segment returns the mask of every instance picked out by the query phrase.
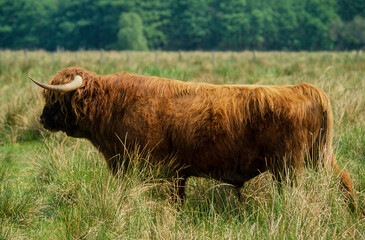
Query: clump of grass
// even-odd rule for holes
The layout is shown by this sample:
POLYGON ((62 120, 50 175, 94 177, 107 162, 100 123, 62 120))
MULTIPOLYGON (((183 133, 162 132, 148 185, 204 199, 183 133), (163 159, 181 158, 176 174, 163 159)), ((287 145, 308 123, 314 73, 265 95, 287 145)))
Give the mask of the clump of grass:
POLYGON ((4 94, 0 99, 0 145, 7 143, 13 143, 21 141, 32 141, 41 139, 41 134, 46 131, 41 127, 37 120, 38 116, 35 113, 39 114, 41 110, 41 106, 38 102, 40 98, 35 91, 28 90, 23 87, 19 89, 9 88, 4 88, 4 94))
POLYGON ((15 155, 12 151, 13 150, 3 147, 0 152, 0 238, 5 239, 10 239, 16 236, 19 236, 19 230, 27 225, 35 213, 34 208, 36 200, 33 190, 23 185, 23 181, 27 181, 25 179, 21 180, 15 175, 21 173, 13 159, 15 155))
MULTIPOLYGON (((156 211, 155 207, 160 207, 158 201, 164 202, 163 207, 171 206, 169 199, 171 183, 164 178, 166 173, 162 167, 152 167, 150 154, 137 151, 129 153, 130 165, 117 176, 113 176, 106 168, 104 161, 96 151, 96 150, 82 144, 85 141, 77 140, 70 144, 64 139, 52 138, 46 141, 46 147, 33 164, 35 176, 35 181, 39 191, 45 193, 39 211, 55 221, 60 227, 55 230, 55 235, 59 237, 65 235, 71 238, 78 238, 97 239, 103 236, 122 236, 124 232, 135 233, 126 221, 126 217, 134 218, 135 212, 146 213, 156 211), (145 210, 144 205, 150 206, 145 210)), ((139 221, 146 221, 142 215, 141 218, 129 224, 144 224, 139 221)))

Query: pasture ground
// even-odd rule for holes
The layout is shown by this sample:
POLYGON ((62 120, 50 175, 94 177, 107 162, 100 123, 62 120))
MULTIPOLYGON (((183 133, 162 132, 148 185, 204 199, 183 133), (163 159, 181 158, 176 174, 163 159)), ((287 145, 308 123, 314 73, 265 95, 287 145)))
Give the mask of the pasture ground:
POLYGON ((361 220, 349 210, 342 196, 337 177, 327 174, 321 167, 316 171, 310 169, 303 172, 300 184, 296 187, 284 186, 283 192, 279 194, 270 176, 264 173, 246 184, 241 191, 243 199, 239 200, 230 186, 209 179, 191 178, 188 184, 186 204, 181 209, 169 202, 169 184, 159 176, 159 170, 151 168, 143 162, 150 157, 147 153, 137 151, 130 154, 135 158, 135 167, 130 168, 121 178, 112 178, 102 157, 94 147, 86 140, 70 138, 62 133, 51 134, 43 129, 37 121, 43 106, 40 89, 28 80, 28 75, 44 82, 48 81, 57 71, 70 66, 78 65, 101 74, 127 71, 147 75, 152 75, 195 82, 208 82, 216 84, 295 84, 305 82, 311 83, 323 89, 330 97, 334 113, 335 133, 334 145, 339 165, 351 173, 359 199, 360 207, 365 208, 365 54, 353 52, 297 52, 256 52, 254 57, 251 52, 180 52, 104 52, 90 51, 51 53, 44 52, 0 51, 0 239, 365 239, 365 220, 361 220))

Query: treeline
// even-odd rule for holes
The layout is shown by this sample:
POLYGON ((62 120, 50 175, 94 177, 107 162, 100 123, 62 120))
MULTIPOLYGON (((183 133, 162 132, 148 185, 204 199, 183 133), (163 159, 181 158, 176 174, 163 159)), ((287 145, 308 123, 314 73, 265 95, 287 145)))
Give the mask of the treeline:
POLYGON ((198 0, 141 0, 137 1, 125 0, 40 0, 36 1, 22 0, 0 0, 0 48, 17 49, 38 49, 55 50, 60 48, 69 50, 90 49, 118 49, 145 50, 149 49, 174 50, 337 50, 360 49, 365 46, 365 0, 359 0, 198 0))

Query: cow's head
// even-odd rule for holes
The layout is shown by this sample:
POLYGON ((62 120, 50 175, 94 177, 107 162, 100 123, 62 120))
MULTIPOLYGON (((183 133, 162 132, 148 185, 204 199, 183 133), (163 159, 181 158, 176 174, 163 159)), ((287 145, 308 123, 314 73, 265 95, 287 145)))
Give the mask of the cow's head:
POLYGON ((33 82, 44 89, 43 94, 45 101, 45 105, 39 120, 43 127, 50 131, 64 131, 68 136, 80 137, 80 130, 78 126, 78 113, 76 103, 80 95, 79 90, 84 85, 83 78, 75 72, 60 71, 50 82, 50 84, 41 83, 30 77, 33 82))

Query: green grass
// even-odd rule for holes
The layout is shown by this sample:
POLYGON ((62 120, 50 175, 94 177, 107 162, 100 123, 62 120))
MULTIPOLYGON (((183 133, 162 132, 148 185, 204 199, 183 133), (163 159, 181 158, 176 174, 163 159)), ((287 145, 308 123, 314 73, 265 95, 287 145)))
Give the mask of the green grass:
POLYGON ((330 96, 334 113, 335 125, 335 149, 339 165, 351 173, 359 199, 360 207, 365 208, 365 56, 361 54, 357 64, 355 52, 330 52, 324 60, 323 53, 257 52, 254 60, 251 52, 215 52, 214 65, 211 52, 182 52, 181 58, 177 52, 158 52, 158 62, 153 52, 130 52, 128 61, 126 52, 103 52, 103 64, 100 64, 100 53, 95 51, 51 53, 41 51, 29 52, 26 60, 23 52, 2 51, 0 66, 0 239, 365 239, 365 222, 349 210, 339 187, 338 180, 321 169, 304 171, 298 186, 284 185, 282 193, 278 192, 269 174, 265 173, 250 181, 242 188, 240 200, 231 186, 210 179, 192 178, 188 183, 186 204, 180 208, 169 201, 171 185, 163 176, 161 169, 148 166, 149 153, 137 151, 130 153, 134 160, 131 168, 118 178, 111 176, 100 153, 86 140, 70 138, 61 133, 52 134, 44 130, 37 121, 43 106, 40 89, 26 79, 28 75, 45 82, 49 80, 57 71, 69 66, 78 65, 101 74, 127 71, 141 74, 172 78, 195 82, 208 82, 218 84, 295 84, 307 81, 320 87, 330 96))

